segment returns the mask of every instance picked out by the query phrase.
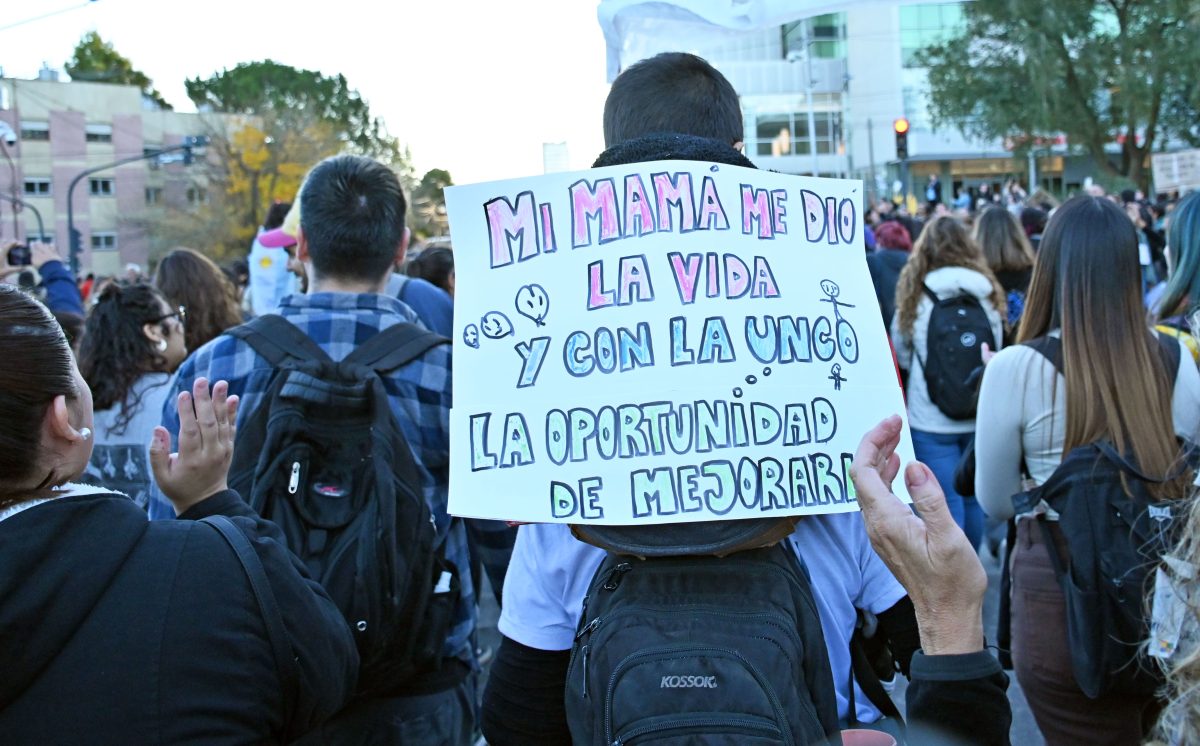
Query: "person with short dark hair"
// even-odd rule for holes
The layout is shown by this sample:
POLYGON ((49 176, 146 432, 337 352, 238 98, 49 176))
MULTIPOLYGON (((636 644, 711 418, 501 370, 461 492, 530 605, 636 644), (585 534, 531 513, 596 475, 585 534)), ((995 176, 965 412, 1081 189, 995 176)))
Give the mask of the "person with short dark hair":
POLYGON ((603 118, 604 139, 606 146, 652 134, 684 131, 688 134, 718 140, 739 148, 744 139, 743 117, 737 93, 727 79, 704 59, 690 53, 666 52, 634 64, 620 74, 613 83, 605 103, 603 118), (688 112, 686 125, 680 122, 680 112, 688 112))
MULTIPOLYGON (((323 160, 310 171, 299 196, 300 211, 295 250, 309 280, 309 293, 284 297, 276 311, 306 334, 334 360, 343 360, 356 348, 390 326, 419 321, 415 312, 397 299, 383 294, 395 264, 402 262, 407 249, 406 200, 395 172, 367 157, 344 155, 323 160)), ((425 496, 448 561, 459 569, 460 593, 442 650, 441 667, 436 676, 418 682, 403 695, 359 697, 321 730, 320 741, 455 745, 470 743, 475 721, 475 679, 478 668, 472 643, 476 619, 474 587, 466 570, 469 561, 463 520, 448 516, 449 409, 451 404, 450 345, 437 345, 417 359, 381 377, 398 427, 411 449, 425 496)), ((193 353, 177 372, 176 389, 184 392, 197 377, 227 380, 230 393, 241 397, 239 425, 265 401, 274 368, 246 342, 225 333, 193 353)), ((175 410, 165 407, 162 425, 173 434, 180 430, 175 410)), ((151 517, 166 517, 159 501, 151 504, 151 517)))

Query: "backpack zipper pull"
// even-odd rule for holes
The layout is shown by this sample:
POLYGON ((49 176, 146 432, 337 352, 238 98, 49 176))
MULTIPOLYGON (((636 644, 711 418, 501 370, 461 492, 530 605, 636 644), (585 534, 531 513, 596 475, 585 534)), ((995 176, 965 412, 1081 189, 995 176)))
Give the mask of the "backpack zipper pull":
POLYGON ((295 461, 292 466, 290 479, 288 485, 288 494, 296 494, 299 485, 300 477, 301 465, 299 461, 295 461))
POLYGON ((621 562, 610 570, 602 586, 605 591, 615 591, 618 587, 624 574, 632 570, 632 565, 627 562, 621 562))
POLYGON ((588 680, 588 661, 589 647, 588 645, 584 645, 581 650, 582 660, 582 679, 583 677, 582 695, 585 700, 589 697, 588 680))
POLYGON ((578 641, 584 636, 592 632, 602 623, 602 617, 596 617, 586 624, 575 636, 575 640, 578 641))

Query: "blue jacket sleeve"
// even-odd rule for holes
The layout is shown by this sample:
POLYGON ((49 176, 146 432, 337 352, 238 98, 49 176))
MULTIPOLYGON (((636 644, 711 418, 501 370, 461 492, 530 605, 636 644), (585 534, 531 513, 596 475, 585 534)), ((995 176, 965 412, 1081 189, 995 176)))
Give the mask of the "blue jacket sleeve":
POLYGON ((419 278, 409 278, 401 291, 398 299, 410 307, 428 329, 443 336, 453 338, 453 301, 447 292, 427 281, 419 278))
POLYGON ((46 305, 53 312, 68 312, 84 316, 82 298, 72 273, 61 261, 53 260, 43 264, 39 270, 42 280, 42 285, 46 292, 46 305))

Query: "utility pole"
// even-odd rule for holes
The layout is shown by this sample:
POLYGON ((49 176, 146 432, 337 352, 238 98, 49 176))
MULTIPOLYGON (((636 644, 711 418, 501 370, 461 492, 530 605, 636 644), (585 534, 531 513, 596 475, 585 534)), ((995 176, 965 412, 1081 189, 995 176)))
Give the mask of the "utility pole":
POLYGON ((194 156, 194 150, 206 146, 210 140, 205 136, 188 136, 181 144, 148 152, 84 170, 74 177, 68 187, 67 203, 70 268, 77 276, 80 270, 81 234, 74 226, 73 192, 78 183, 83 179, 93 174, 123 165, 143 160, 158 159, 161 164, 172 160, 169 154, 178 153, 185 164, 190 164, 194 156))

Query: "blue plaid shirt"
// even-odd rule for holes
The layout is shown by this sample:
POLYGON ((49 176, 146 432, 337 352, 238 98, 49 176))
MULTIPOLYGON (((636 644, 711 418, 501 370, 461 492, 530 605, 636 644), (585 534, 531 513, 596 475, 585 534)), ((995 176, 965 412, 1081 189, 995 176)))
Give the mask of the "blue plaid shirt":
MULTIPOLYGON (((447 512, 449 441, 449 412, 451 405, 451 355, 449 346, 441 346, 389 375, 383 380, 401 429, 414 454, 423 483, 425 495, 441 536, 445 536, 446 556, 460 571, 462 594, 444 654, 471 662, 474 654, 469 639, 475 627, 475 594, 472 583, 466 535, 462 519, 451 519, 447 512)), ((383 329, 406 321, 420 323, 412 310, 397 299, 374 294, 320 293, 312 295, 289 295, 282 300, 277 311, 313 339, 332 359, 339 360, 383 329)), ((202 376, 213 382, 227 380, 230 394, 240 396, 238 425, 262 403, 273 368, 243 341, 223 334, 191 354, 178 370, 163 411, 162 423, 175 440, 179 429, 176 398, 179 391, 190 391, 195 379, 202 376)), ((148 509, 152 519, 174 518, 174 509, 156 487, 148 509)))

